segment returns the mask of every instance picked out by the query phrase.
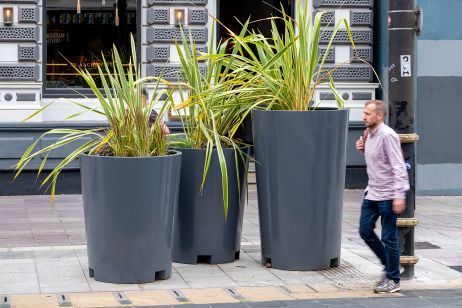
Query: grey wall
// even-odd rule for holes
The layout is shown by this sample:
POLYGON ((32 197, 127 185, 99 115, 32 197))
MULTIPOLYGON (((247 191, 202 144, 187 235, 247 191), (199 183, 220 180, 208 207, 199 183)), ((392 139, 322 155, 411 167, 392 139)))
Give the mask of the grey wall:
POLYGON ((418 4, 424 9, 424 30, 417 42, 417 67, 416 128, 421 140, 417 144, 417 156, 416 185, 417 193, 421 195, 462 195, 462 122, 460 118, 462 111, 462 32, 459 22, 462 11, 462 0, 418 0, 418 4))

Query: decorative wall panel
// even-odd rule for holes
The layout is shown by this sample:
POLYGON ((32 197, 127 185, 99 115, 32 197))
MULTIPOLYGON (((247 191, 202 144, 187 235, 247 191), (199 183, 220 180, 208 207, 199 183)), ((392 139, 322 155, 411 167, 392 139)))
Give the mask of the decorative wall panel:
POLYGON ((332 69, 336 67, 332 74, 333 79, 337 80, 346 81, 372 81, 373 76, 371 68, 367 65, 361 65, 343 65, 339 66, 329 65, 325 65, 325 70, 327 71, 332 69))
MULTIPOLYGON (((331 47, 328 54, 326 59, 325 62, 328 63, 334 63, 335 61, 335 47, 331 47)), ((323 56, 324 58, 325 51, 326 53, 326 49, 325 47, 321 47, 320 50, 320 54, 321 60, 323 56)))
POLYGON ((38 35, 39 28, 37 27, 0 27, 0 41, 37 41, 39 36, 38 35))
MULTIPOLYGON (((355 44, 372 44, 372 30, 351 30, 351 34, 355 44)), ((350 44, 350 39, 346 30, 339 30, 336 34, 334 39, 334 43, 343 44, 350 44)), ((333 33, 333 30, 325 30, 321 32, 321 37, 320 39, 321 43, 328 44, 331 37, 333 33)))
POLYGON ((365 7, 372 8, 374 4, 374 0, 314 0, 313 6, 317 8, 318 7, 323 7, 321 6, 328 7, 365 7))
POLYGON ((37 65, 8 65, 0 65, 0 81, 9 80, 38 80, 38 75, 39 69, 37 65))
POLYGON ((38 61, 39 57, 39 48, 37 45, 33 46, 19 45, 18 48, 18 60, 21 61, 38 61))
POLYGON ((170 20, 170 9, 166 8, 164 9, 148 9, 147 12, 147 22, 149 25, 156 24, 169 24, 170 20))
POLYGON ((206 0, 147 0, 147 2, 148 6, 159 5, 202 5, 204 6, 208 4, 208 1, 206 0))
POLYGON ((203 25, 207 24, 208 18, 208 14, 206 9, 189 9, 188 12, 188 23, 191 25, 203 25))
POLYGON ((353 26, 372 26, 373 22, 373 13, 371 10, 363 11, 352 10, 351 12, 350 10, 350 25, 353 26))
POLYGON ((146 48, 146 58, 148 62, 158 61, 162 61, 164 62, 168 60, 170 56, 170 46, 150 46, 146 48))
MULTIPOLYGON (((173 42, 181 40, 181 33, 179 28, 169 27, 154 27, 147 29, 146 39, 149 44, 156 42, 173 42)), ((200 28, 196 29, 184 29, 185 34, 189 39, 190 35, 194 41, 203 43, 207 42, 208 32, 206 28, 200 28)))
POLYGON ((18 12, 19 10, 18 22, 21 23, 38 23, 39 21, 39 12, 38 7, 19 7, 18 12))
POLYGON ((355 49, 352 46, 350 49, 350 54, 353 62, 361 62, 365 61, 366 62, 371 63, 373 59, 372 48, 373 47, 359 47, 355 49))

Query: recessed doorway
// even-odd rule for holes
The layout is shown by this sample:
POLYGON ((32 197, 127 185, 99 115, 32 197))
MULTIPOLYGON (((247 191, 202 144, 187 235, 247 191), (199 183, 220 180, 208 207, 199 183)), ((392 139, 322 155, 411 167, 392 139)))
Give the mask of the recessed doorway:
MULTIPOLYGON (((283 8, 285 12, 293 16, 294 7, 293 0, 232 0, 218 0, 218 18, 226 27, 230 28, 233 32, 238 33, 241 28, 241 24, 250 18, 251 21, 261 21, 253 23, 251 28, 259 31, 266 36, 270 36, 271 30, 270 23, 267 17, 276 16, 274 17, 281 16, 281 9, 283 8)), ((222 39, 227 37, 226 30, 219 26, 219 35, 222 39)), ((279 24, 283 27, 282 23, 279 24)))

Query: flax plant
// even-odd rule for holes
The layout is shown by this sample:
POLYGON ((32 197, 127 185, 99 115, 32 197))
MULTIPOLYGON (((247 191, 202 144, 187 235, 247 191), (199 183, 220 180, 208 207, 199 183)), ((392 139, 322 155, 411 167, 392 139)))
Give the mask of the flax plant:
MULTIPOLYGON (((182 31, 181 44, 177 43, 176 47, 181 63, 181 74, 183 81, 178 83, 177 88, 180 94, 181 102, 174 107, 182 119, 184 133, 181 139, 177 139, 170 145, 181 148, 206 149, 205 160, 203 171, 202 188, 205 182, 213 151, 217 151, 222 179, 222 191, 225 217, 227 217, 228 207, 228 172, 222 148, 234 148, 236 167, 240 159, 245 159, 245 155, 240 148, 245 145, 235 138, 236 132, 252 108, 253 102, 245 99, 242 93, 242 86, 246 83, 248 76, 244 71, 237 72, 231 69, 233 66, 234 56, 238 51, 237 46, 231 48, 228 41, 221 42, 215 48, 214 36, 210 40, 208 53, 198 51, 195 42, 182 31)), ((245 27, 241 34, 245 33, 245 27)))
MULTIPOLYGON (((33 160, 38 160, 44 155, 38 170, 37 178, 45 168, 48 157, 52 151, 62 147, 73 147, 72 151, 45 177, 41 184, 43 186, 47 184, 51 185, 51 195, 53 200, 58 176, 63 169, 82 154, 114 156, 123 157, 143 157, 167 155, 167 141, 162 132, 159 121, 168 108, 169 104, 164 104, 155 123, 148 125, 152 108, 159 102, 161 96, 166 92, 169 97, 169 91, 163 90, 158 90, 159 84, 167 81, 152 77, 141 77, 141 71, 136 58, 136 49, 133 37, 131 37, 131 55, 128 65, 122 62, 119 52, 114 45, 110 62, 102 53, 102 65, 98 65, 97 69, 102 88, 98 88, 98 82, 86 68, 82 69, 72 65, 75 70, 91 89, 100 105, 98 108, 91 107, 85 103, 75 101, 71 101, 85 110, 72 115, 68 119, 76 117, 86 112, 94 112, 104 116, 107 120, 109 128, 97 128, 84 130, 64 129, 53 129, 43 134, 29 146, 16 165, 16 171, 15 178, 19 176, 26 166, 33 160), (155 90, 157 94, 148 103, 143 96, 142 91, 143 83, 155 80, 155 90), (38 150, 36 148, 40 141, 51 136, 56 136, 60 139, 54 143, 38 150)), ((25 121, 39 113, 49 106, 49 104, 31 115, 25 121)))
POLYGON ((238 61, 233 64, 249 73, 247 92, 252 100, 259 103, 260 107, 273 110, 281 110, 304 111, 312 109, 316 86, 327 82, 336 99, 337 105, 340 109, 344 107, 344 101, 337 91, 332 76, 337 67, 327 69, 324 65, 336 34, 343 25, 354 48, 354 41, 348 24, 345 19, 339 20, 333 28, 324 53, 320 52, 321 37, 328 34, 327 30, 322 28, 321 23, 324 12, 317 12, 312 23, 308 5, 303 5, 297 0, 297 17, 295 21, 281 8, 282 17, 269 19, 271 23, 271 38, 266 38, 255 32, 250 32, 247 36, 233 35, 234 44, 239 47, 238 61), (277 28, 277 21, 282 21, 285 27, 282 31, 277 28))

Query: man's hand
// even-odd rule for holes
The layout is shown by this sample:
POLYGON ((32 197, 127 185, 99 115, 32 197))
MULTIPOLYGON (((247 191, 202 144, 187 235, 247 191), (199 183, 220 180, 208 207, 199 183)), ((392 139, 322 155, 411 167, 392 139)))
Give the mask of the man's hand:
POLYGON ((394 199, 392 204, 393 212, 397 214, 400 214, 405 210, 406 206, 405 199, 394 199))
POLYGON ((364 151, 365 143, 362 136, 356 141, 356 148, 359 152, 363 153, 364 151))

